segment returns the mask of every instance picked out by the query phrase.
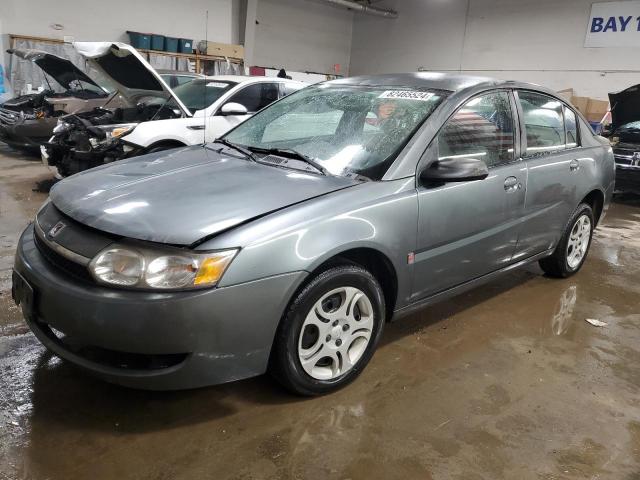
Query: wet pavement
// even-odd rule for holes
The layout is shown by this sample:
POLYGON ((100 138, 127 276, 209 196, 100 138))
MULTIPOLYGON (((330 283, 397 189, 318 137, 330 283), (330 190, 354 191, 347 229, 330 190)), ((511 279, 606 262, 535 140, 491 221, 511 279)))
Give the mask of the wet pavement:
POLYGON ((50 178, 40 163, 0 150, 0 479, 214 478, 219 479, 579 479, 640 480, 640 199, 627 198, 614 204, 596 235, 584 269, 569 280, 546 279, 536 265, 514 272, 497 281, 387 326, 380 348, 361 377, 347 388, 323 398, 301 399, 286 394, 267 377, 191 391, 164 393, 142 392, 120 388, 95 380, 47 353, 29 333, 9 297, 10 266, 18 234, 30 220, 47 194, 32 192, 37 183, 50 178), (608 322, 606 327, 593 327, 586 318, 608 322))

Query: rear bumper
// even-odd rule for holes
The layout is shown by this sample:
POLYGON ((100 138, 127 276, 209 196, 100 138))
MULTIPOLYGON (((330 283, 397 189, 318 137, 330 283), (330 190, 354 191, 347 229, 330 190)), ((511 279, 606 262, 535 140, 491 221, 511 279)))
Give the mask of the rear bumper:
POLYGON ((182 389, 222 383, 262 374, 266 371, 276 328, 290 298, 305 276, 306 272, 295 272, 228 287, 200 291, 161 293, 109 289, 74 278, 51 264, 40 252, 34 241, 33 226, 29 226, 21 237, 16 255, 15 270, 34 289, 33 313, 24 313, 29 326, 42 343, 59 356, 111 382, 136 388, 159 390, 182 389))

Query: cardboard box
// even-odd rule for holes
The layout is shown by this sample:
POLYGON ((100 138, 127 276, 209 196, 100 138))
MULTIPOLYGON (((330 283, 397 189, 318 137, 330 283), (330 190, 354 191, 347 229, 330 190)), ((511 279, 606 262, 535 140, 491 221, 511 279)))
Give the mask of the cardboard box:
POLYGON ((244 59, 244 47, 241 45, 227 44, 214 42, 208 41, 210 42, 201 42, 206 44, 206 52, 201 52, 207 55, 220 56, 240 59, 244 59))
POLYGON ((584 97, 574 96, 572 97, 571 98, 571 104, 578 110, 586 117, 587 115, 590 98, 588 97, 584 97))
POLYGON ((600 122, 606 114, 609 108, 609 102, 601 100, 589 99, 587 110, 586 118, 591 122, 600 122))

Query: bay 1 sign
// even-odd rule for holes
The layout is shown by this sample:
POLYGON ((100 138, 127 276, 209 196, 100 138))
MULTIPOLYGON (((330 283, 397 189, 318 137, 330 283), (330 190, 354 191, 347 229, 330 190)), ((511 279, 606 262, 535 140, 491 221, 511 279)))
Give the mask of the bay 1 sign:
POLYGON ((640 47, 640 1, 614 1, 616 2, 596 3, 592 4, 591 13, 587 27, 584 47, 640 47))

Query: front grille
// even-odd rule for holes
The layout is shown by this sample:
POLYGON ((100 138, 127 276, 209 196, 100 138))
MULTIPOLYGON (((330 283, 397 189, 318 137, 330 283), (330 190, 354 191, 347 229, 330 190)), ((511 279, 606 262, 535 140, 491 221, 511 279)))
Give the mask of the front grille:
POLYGON ((60 347, 65 350, 81 357, 93 363, 113 368, 126 370, 149 371, 167 369, 175 366, 185 361, 189 354, 185 353, 159 354, 140 354, 113 350, 91 345, 84 344, 77 341, 72 337, 66 335, 41 322, 37 322, 32 326, 38 329, 60 347))
POLYGON ((87 282, 94 282, 87 268, 62 256, 53 250, 36 234, 34 236, 37 248, 47 261, 59 270, 79 280, 87 282))
POLYGON ((183 362, 186 358, 188 354, 184 353, 174 354, 139 354, 110 350, 94 346, 83 346, 76 348, 74 353, 92 362, 116 368, 131 370, 158 370, 170 368, 183 362))
POLYGON ((624 165, 635 165, 634 156, 636 153, 640 152, 640 146, 630 146, 622 144, 616 146, 613 150, 615 161, 617 164, 624 165))

